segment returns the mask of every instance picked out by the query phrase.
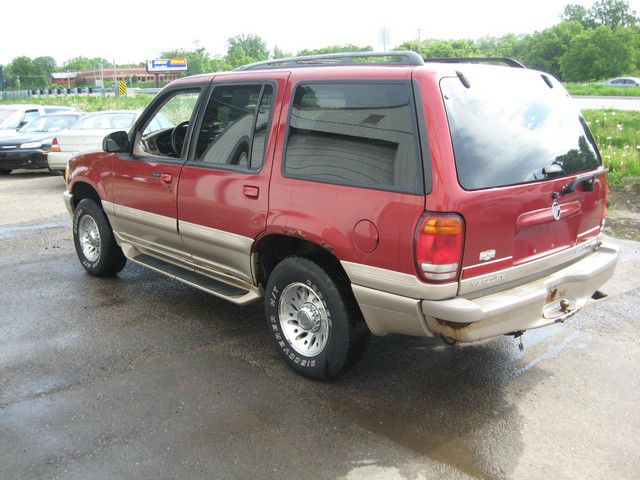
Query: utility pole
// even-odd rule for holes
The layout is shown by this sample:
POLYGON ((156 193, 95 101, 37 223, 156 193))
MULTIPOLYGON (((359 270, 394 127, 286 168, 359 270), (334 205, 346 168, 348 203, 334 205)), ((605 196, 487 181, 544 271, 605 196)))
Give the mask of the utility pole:
POLYGON ((101 81, 102 97, 105 97, 104 78, 104 73, 102 61, 100 61, 100 69, 101 81))

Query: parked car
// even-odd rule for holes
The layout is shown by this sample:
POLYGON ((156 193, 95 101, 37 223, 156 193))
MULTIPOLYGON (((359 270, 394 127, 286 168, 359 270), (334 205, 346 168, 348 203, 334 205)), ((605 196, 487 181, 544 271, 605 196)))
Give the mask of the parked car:
POLYGON ((74 112, 75 108, 71 107, 50 105, 16 104, 14 105, 0 105, 0 138, 4 137, 11 136, 20 128, 39 116, 47 114, 63 112, 74 112))
POLYGON ((616 77, 618 78, 611 79, 603 82, 604 85, 624 87, 636 87, 640 86, 640 78, 632 77, 616 77))
POLYGON ((130 128, 140 114, 140 111, 105 111, 85 114, 82 119, 74 124, 67 130, 55 136, 52 142, 51 152, 48 156, 48 165, 51 171, 64 172, 69 159, 80 152, 97 150, 101 149, 102 141, 105 135, 112 132, 130 128))
POLYGON ((346 369, 357 357, 369 335, 395 333, 471 342, 501 335, 521 336, 524 331, 568 320, 613 274, 618 254, 602 237, 607 189, 606 172, 590 131, 561 84, 549 74, 515 66, 430 63, 410 51, 360 54, 338 54, 259 62, 238 71, 178 79, 158 94, 130 130, 111 133, 103 141, 104 152, 77 155, 70 163, 65 202, 72 216, 76 252, 87 273, 97 276, 115 275, 129 260, 240 305, 263 299, 267 327, 280 354, 293 370, 312 378, 333 377, 346 369), (165 113, 177 126, 157 131, 148 127, 157 115, 165 113))
POLYGON ((39 116, 22 127, 12 136, 0 139, 0 174, 9 175, 13 169, 37 169, 48 168, 47 158, 53 137, 56 133, 66 129, 82 116, 77 113, 59 113, 39 116))

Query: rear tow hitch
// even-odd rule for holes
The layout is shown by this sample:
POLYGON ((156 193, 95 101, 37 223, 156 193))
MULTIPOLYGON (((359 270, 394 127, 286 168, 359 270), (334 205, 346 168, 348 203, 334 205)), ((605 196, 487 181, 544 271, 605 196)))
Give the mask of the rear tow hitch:
POLYGON ((598 290, 590 297, 594 300, 600 300, 607 297, 608 295, 605 293, 599 290, 598 290))
POLYGON ((511 335, 513 335, 514 339, 518 339, 519 341, 518 347, 521 352, 524 352, 524 346, 522 338, 524 333, 524 331, 517 331, 519 332, 515 332, 511 335))

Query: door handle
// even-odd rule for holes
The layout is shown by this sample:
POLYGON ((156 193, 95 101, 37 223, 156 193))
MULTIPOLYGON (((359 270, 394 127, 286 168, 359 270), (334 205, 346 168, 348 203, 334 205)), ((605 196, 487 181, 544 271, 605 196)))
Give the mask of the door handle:
POLYGON ((162 173, 160 177, 163 182, 168 183, 172 183, 172 181, 173 177, 171 173, 162 173))
POLYGON ((244 185, 242 191, 244 196, 251 198, 258 198, 259 194, 259 187, 247 185, 244 185))

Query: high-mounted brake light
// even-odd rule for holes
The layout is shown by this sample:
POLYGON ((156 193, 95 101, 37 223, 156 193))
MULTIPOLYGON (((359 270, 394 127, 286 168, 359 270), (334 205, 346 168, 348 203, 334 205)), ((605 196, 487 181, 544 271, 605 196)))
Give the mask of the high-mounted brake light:
POLYGON ((417 271, 421 278, 430 283, 442 283, 458 279, 463 249, 464 231, 464 223, 460 216, 453 214, 433 214, 427 213, 419 220, 415 241, 415 255, 417 271))
POLYGON ((50 152, 61 152, 61 150, 58 143, 57 138, 54 138, 52 141, 50 149, 50 152))

